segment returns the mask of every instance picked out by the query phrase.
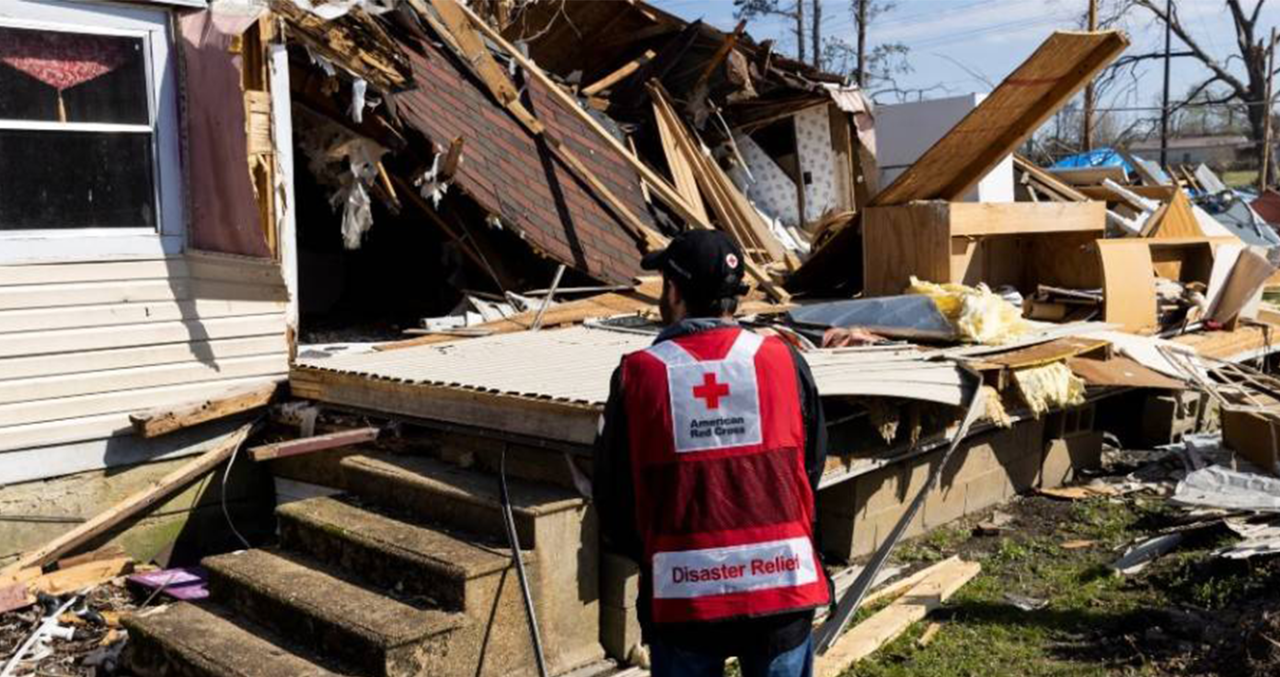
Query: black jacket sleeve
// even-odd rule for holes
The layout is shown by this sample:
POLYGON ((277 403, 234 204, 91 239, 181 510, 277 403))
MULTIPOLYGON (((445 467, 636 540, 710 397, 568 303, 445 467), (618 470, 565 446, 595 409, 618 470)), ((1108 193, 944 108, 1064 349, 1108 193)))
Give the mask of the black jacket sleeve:
POLYGON ((601 427, 595 439, 593 469, 593 499, 599 520, 600 539, 604 549, 640 561, 643 551, 640 541, 635 513, 635 491, 632 473, 626 412, 623 399, 622 371, 620 366, 612 375, 609 397, 606 404, 601 427))
POLYGON ((806 439, 805 458, 806 471, 812 490, 816 496, 825 466, 828 440, 824 414, 816 384, 808 364, 793 347, 792 354, 796 367, 806 439))

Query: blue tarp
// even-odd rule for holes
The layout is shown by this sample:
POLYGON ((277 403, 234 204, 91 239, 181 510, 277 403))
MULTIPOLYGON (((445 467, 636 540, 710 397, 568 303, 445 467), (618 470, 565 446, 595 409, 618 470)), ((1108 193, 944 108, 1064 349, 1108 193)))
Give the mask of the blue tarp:
POLYGON ((1089 152, 1076 154, 1064 157, 1056 162, 1050 167, 1056 169, 1076 169, 1085 168, 1119 166, 1124 168, 1126 172, 1131 173, 1134 169, 1117 151, 1111 148, 1100 148, 1089 152))

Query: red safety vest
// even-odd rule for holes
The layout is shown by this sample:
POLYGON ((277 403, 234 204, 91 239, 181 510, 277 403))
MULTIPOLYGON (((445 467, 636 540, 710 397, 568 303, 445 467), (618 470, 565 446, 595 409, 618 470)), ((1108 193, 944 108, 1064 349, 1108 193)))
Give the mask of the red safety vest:
POLYGON ((813 495, 804 467, 804 430, 795 365, 789 349, 778 338, 766 338, 733 326, 665 341, 624 357, 622 368, 637 505, 637 519, 652 577, 652 618, 657 623, 703 621, 759 616, 818 607, 828 603, 827 581, 813 544, 813 495))

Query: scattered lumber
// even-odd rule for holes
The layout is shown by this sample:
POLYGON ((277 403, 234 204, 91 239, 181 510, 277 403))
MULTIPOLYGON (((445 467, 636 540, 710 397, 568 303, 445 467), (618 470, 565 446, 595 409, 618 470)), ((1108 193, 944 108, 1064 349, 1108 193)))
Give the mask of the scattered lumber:
POLYGON ((705 220, 701 220, 666 179, 645 164, 578 104, 577 100, 552 79, 519 49, 513 45, 466 6, 459 4, 459 8, 470 18, 474 27, 524 69, 529 76, 541 82, 552 96, 574 115, 603 142, 610 146, 641 175, 660 200, 691 225, 707 227, 705 220))
POLYGON ((249 449, 249 455, 255 462, 259 462, 307 454, 376 440, 380 432, 378 427, 365 427, 298 439, 256 446, 249 449))
POLYGON ((179 490, 228 459, 244 441, 252 429, 252 425, 245 425, 229 435, 219 444, 207 452, 131 495, 119 503, 49 542, 43 546, 22 555, 15 562, 0 570, 0 577, 32 567, 42 567, 78 547, 105 533, 113 527, 138 514, 179 490))
POLYGON ((150 410, 133 414, 129 418, 137 435, 144 438, 153 438, 202 423, 227 417, 266 406, 270 403, 279 388, 280 382, 270 383, 232 390, 218 396, 170 408, 150 410))
POLYGON ((982 570, 979 562, 967 562, 953 558, 926 569, 929 573, 913 586, 900 598, 847 632, 835 642, 825 654, 816 657, 814 674, 820 677, 837 677, 858 661, 870 655, 907 630, 910 626, 926 617, 929 612, 938 607, 982 570))
POLYGON ((736 188, 722 170, 702 152, 700 143, 692 137, 671 106, 669 98, 659 83, 653 82, 648 86, 655 105, 655 114, 660 118, 660 129, 669 133, 673 137, 685 163, 692 169, 697 184, 723 228, 738 244, 745 254, 744 261, 748 273, 767 294, 784 304, 790 300, 790 295, 774 282, 761 265, 769 262, 788 262, 787 253, 742 194, 736 188))

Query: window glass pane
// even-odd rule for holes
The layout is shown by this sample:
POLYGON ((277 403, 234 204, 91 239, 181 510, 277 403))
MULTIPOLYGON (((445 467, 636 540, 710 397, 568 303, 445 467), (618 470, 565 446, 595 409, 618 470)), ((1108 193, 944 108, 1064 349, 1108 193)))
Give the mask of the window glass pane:
POLYGON ((146 70, 143 38, 71 33, 54 31, 0 27, 0 119, 101 123, 149 124, 146 70))
POLYGON ((92 228, 156 228, 156 221, 151 133, 100 133, 0 130, 0 230, 92 228))

